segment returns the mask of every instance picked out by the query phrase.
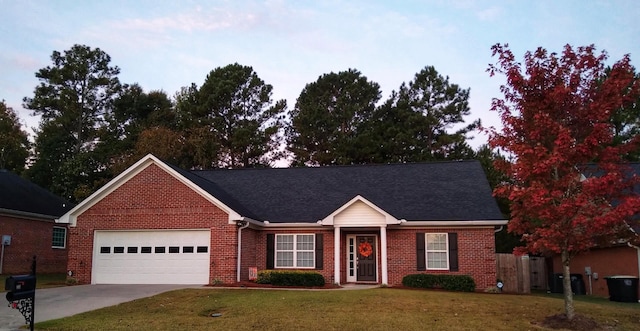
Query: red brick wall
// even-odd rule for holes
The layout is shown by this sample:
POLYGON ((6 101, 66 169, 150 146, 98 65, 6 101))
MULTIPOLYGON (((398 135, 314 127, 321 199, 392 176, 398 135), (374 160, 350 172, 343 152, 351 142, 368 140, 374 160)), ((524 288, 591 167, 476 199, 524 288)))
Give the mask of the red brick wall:
POLYGON ((5 216, 0 216, 0 235, 11 235, 11 244, 5 247, 5 251, 2 272, 4 274, 19 274, 31 272, 31 264, 33 255, 37 255, 37 273, 61 273, 66 272, 67 253, 67 249, 52 248, 52 244, 53 228, 54 224, 53 220, 49 221, 32 220, 28 219, 5 216))
POLYGON ((447 228, 431 229, 406 229, 399 230, 387 229, 389 285, 400 285, 403 277, 409 274, 424 273, 439 273, 469 275, 476 281, 476 290, 483 290, 488 287, 495 285, 496 277, 495 245, 493 228, 467 228, 463 229, 447 228), (434 270, 426 271, 417 271, 416 244, 416 232, 439 233, 457 232, 458 236, 458 247, 459 271, 455 272, 434 270))
MULTIPOLYGON (((636 249, 627 246, 615 247, 599 249, 595 249, 577 256, 573 258, 570 264, 570 272, 574 274, 582 274, 587 294, 590 290, 588 277, 584 273, 586 266, 590 266, 592 271, 598 274, 598 280, 592 278, 592 283, 593 295, 608 297, 609 295, 607 284, 605 277, 615 275, 630 275, 638 278, 638 258, 636 249)), ((553 273, 562 273, 562 266, 560 257, 558 256, 553 259, 553 273)))
MULTIPOLYGON (((463 229, 441 228, 443 229, 387 229, 388 253, 388 269, 389 285, 400 285, 404 276, 417 273, 440 273, 469 275, 474 278, 478 291, 495 285, 496 276, 495 245, 493 228, 463 229), (417 271, 416 244, 415 240, 416 232, 430 232, 434 233, 453 232, 458 232, 459 262, 459 271, 455 272, 443 271, 417 271)), ((327 283, 334 283, 334 250, 333 227, 326 231, 298 230, 274 231, 252 231, 250 235, 243 230, 243 243, 255 233, 255 245, 248 247, 243 244, 243 261, 251 259, 251 254, 255 253, 255 260, 258 270, 264 270, 266 266, 266 233, 323 233, 324 247, 324 265, 323 270, 316 270, 324 276, 327 283)), ((346 264, 345 241, 346 235, 342 232, 340 262, 341 270, 340 283, 346 283, 346 264)), ((379 232, 356 232, 360 234, 377 235, 378 273, 378 279, 381 280, 381 268, 380 239, 379 232)), ((244 270, 249 266, 243 263, 242 280, 248 280, 248 273, 244 270)))
MULTIPOLYGON (((268 233, 277 234, 291 233, 298 234, 310 234, 323 233, 323 245, 324 249, 323 254, 323 267, 321 270, 309 269, 299 269, 302 270, 312 270, 321 273, 328 284, 334 283, 334 276, 333 272, 334 268, 334 249, 333 228, 326 230, 296 230, 274 231, 264 230, 266 231, 257 231, 255 238, 256 238, 253 250, 255 253, 255 260, 258 270, 266 270, 266 238, 268 233)), ((248 274, 245 275, 244 270, 242 280, 248 280, 248 274)), ((277 269, 280 270, 292 270, 290 269, 277 269)), ((245 256, 243 252, 243 260, 245 256)))
POLYGON ((253 229, 246 228, 241 231, 242 240, 241 273, 241 281, 245 281, 249 279, 249 275, 248 270, 249 267, 258 267, 256 259, 256 240, 259 232, 253 229))
POLYGON ((228 224, 228 215, 191 189, 157 166, 151 165, 142 171, 79 216, 77 220, 77 227, 70 229, 68 241, 69 254, 68 269, 74 271, 76 279, 81 283, 91 283, 91 273, 94 230, 150 229, 182 229, 207 228, 211 229, 211 254, 210 281, 220 281, 226 283, 236 282, 236 249, 231 249, 237 245, 237 227, 233 224, 228 224))

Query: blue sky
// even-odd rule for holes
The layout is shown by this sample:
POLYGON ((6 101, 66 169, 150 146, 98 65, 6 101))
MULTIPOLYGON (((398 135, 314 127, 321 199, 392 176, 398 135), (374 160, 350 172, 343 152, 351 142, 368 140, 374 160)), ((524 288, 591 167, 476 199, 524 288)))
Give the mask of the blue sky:
MULTIPOLYGON (((449 76, 451 82, 471 89, 469 121, 480 117, 485 125, 499 125, 498 115, 489 111, 491 98, 500 97, 499 86, 505 82, 503 77, 490 77, 485 71, 489 63, 493 63, 490 48, 495 43, 508 43, 519 60, 526 51, 541 47, 559 52, 566 43, 575 46, 594 44, 600 50, 607 50, 612 62, 629 53, 636 68, 640 60, 640 0, 615 1, 472 1, 339 1, 63 1, 0 0, 0 98, 19 113, 25 127, 37 127, 38 119, 21 107, 23 97, 32 96, 38 81, 34 75, 38 69, 51 65, 51 52, 68 50, 75 43, 103 49, 121 70, 119 77, 123 83, 139 83, 146 91, 163 90, 172 96, 182 87, 195 83, 200 86, 211 69, 236 62, 251 66, 264 81, 274 87, 273 99, 286 99, 290 110, 304 86, 326 73, 356 68, 369 79, 381 85, 384 100, 404 82, 412 80, 414 74, 428 65, 433 65, 440 74, 449 76)), ((477 146, 485 141, 481 134, 471 144, 477 146)))

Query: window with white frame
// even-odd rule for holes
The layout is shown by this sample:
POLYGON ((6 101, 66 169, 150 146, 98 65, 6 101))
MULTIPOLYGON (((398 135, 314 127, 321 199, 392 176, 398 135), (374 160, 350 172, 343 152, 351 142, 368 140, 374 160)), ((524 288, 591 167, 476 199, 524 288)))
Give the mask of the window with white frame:
POLYGON ((426 233, 426 268, 434 270, 449 270, 448 251, 448 238, 447 233, 426 233))
POLYGON ((315 268, 315 234, 277 234, 275 237, 275 268, 315 268))
POLYGON ((67 229, 63 227, 53 227, 52 246, 54 248, 65 248, 66 246, 66 237, 67 229))

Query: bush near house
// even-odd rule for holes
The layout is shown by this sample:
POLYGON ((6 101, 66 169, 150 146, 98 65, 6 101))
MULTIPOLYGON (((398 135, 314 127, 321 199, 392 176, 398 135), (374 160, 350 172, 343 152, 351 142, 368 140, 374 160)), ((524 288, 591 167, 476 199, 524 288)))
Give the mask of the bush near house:
POLYGON ((403 277, 402 282, 403 286, 418 288, 442 289, 452 291, 474 292, 476 285, 473 278, 467 275, 445 275, 423 274, 413 274, 403 277))
POLYGON ((325 278, 319 273, 310 271, 268 270, 262 270, 258 272, 257 284, 269 284, 279 286, 325 286, 325 278))

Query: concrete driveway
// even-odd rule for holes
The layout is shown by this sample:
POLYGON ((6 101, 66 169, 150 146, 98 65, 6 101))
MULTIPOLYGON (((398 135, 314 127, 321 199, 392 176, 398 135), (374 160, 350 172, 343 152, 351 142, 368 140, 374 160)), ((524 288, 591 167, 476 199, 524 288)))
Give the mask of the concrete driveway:
MULTIPOLYGON (((85 312, 159 294, 165 292, 177 289, 203 287, 192 285, 80 285, 75 286, 41 289, 36 291, 35 306, 35 323, 65 317, 85 312)), ((24 318, 17 309, 10 308, 5 298, 5 293, 0 293, 0 331, 15 330, 26 324, 24 318)))

